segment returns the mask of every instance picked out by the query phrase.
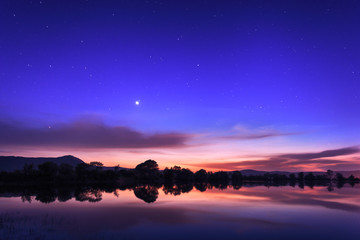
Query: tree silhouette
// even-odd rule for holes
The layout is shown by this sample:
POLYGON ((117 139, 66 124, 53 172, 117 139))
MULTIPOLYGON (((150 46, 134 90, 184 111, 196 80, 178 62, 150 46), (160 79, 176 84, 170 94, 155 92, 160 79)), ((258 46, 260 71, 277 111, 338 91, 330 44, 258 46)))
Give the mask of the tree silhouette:
POLYGON ((34 177, 36 173, 36 170, 33 164, 25 164, 23 168, 23 172, 24 176, 28 178, 30 177, 34 177))
POLYGON ((160 174, 157 162, 153 160, 149 159, 149 160, 137 165, 135 169, 136 176, 141 179, 156 180, 160 177, 160 174))
MULTIPOLYGON (((148 160, 138 165, 133 169, 117 169, 113 168, 101 169, 102 163, 98 162, 92 162, 91 165, 84 163, 78 164, 74 170, 73 166, 64 163, 59 166, 53 162, 46 162, 39 165, 37 170, 32 164, 25 165, 21 171, 17 170, 13 172, 0 172, 0 183, 4 185, 24 185, 31 186, 40 185, 63 186, 71 184, 75 184, 81 187, 99 185, 108 186, 105 191, 113 192, 114 185, 123 190, 139 186, 151 184, 164 185, 164 191, 175 195, 190 191, 194 187, 201 191, 214 188, 226 189, 230 183, 234 189, 239 189, 244 184, 253 184, 269 186, 285 186, 289 185, 295 187, 296 183, 300 188, 304 188, 305 183, 309 187, 318 186, 322 186, 326 187, 333 182, 335 186, 342 187, 346 182, 353 186, 360 183, 360 179, 353 176, 346 178, 340 173, 336 173, 335 177, 332 177, 333 172, 329 169, 326 173, 313 175, 310 171, 305 177, 303 172, 298 173, 298 177, 293 173, 288 175, 268 172, 262 175, 242 175, 240 171, 226 172, 222 171, 214 172, 208 172, 202 168, 194 174, 191 170, 177 166, 160 171, 157 163, 153 160, 148 160)), ((139 188, 136 193, 140 196, 143 196, 145 189, 139 188)), ((89 201, 97 201, 100 199, 96 196, 93 198, 89 198, 89 201)), ((62 199, 67 200, 69 195, 64 194, 62 199)))
POLYGON ((203 182, 207 181, 207 174, 206 170, 202 169, 201 169, 194 174, 194 178, 196 182, 203 182))
POLYGON ((176 176, 176 181, 179 182, 191 182, 193 179, 193 175, 194 175, 192 171, 188 169, 187 169, 184 168, 179 171, 178 172, 176 176))
POLYGON ((305 181, 314 181, 315 179, 315 177, 313 173, 311 172, 309 172, 305 177, 305 181))
POLYGON ((298 173, 298 181, 302 182, 303 180, 304 182, 304 174, 305 173, 302 172, 298 173))
POLYGON ((333 179, 333 174, 335 173, 331 170, 327 170, 327 174, 330 181, 333 179))
POLYGON ((232 178, 231 176, 232 183, 238 183, 242 181, 243 179, 242 173, 239 171, 236 171, 232 172, 232 178))
POLYGON ((296 181, 296 177, 294 173, 290 173, 292 174, 289 174, 289 180, 293 182, 296 181))
POLYGON ((38 165, 39 173, 42 178, 47 181, 53 181, 55 178, 58 171, 58 167, 56 163, 52 162, 45 162, 45 163, 38 165))
POLYGON ((355 181, 355 178, 353 174, 351 174, 348 178, 348 180, 352 182, 355 181))
POLYGON ((59 181, 64 182, 68 181, 68 182, 76 180, 75 179, 75 172, 73 166, 70 165, 65 163, 62 163, 59 167, 58 173, 58 177, 59 181))
POLYGON ((214 173, 209 176, 209 181, 212 182, 221 182, 226 183, 224 182, 228 183, 229 179, 229 175, 226 172, 222 171, 219 171, 214 173))
POLYGON ((142 163, 137 165, 135 169, 136 171, 145 172, 157 171, 159 170, 157 162, 153 160, 150 159, 142 163))
POLYGON ((346 180, 341 173, 336 173, 336 179, 338 182, 342 182, 346 180))
POLYGON ((103 163, 102 163, 98 161, 94 161, 90 162, 91 167, 92 166, 99 167, 103 167, 103 163))
POLYGON ((78 181, 82 181, 82 182, 86 181, 88 177, 88 173, 89 165, 85 163, 82 163, 77 165, 75 170, 76 172, 77 179, 78 181))

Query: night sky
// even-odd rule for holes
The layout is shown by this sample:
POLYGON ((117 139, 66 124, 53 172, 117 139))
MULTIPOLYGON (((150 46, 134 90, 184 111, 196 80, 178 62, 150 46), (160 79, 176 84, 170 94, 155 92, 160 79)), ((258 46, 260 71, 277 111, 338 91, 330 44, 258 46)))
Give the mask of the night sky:
POLYGON ((196 170, 200 168, 214 169, 303 170, 349 170, 360 169, 360 27, 360 1, 341 0, 337 1, 207 1, 203 0, 181 1, 103 1, 99 0, 77 1, 19 1, 3 0, 0 4, 0 155, 41 156, 58 156, 72 154, 87 162, 97 160, 109 165, 131 167, 150 158, 156 160, 161 167, 179 165, 196 170))

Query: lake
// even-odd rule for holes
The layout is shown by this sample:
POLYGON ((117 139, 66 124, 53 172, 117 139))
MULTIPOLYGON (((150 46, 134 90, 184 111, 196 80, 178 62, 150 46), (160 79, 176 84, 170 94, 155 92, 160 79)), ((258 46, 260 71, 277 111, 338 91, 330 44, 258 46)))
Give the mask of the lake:
POLYGON ((66 189, 27 189, 1 190, 0 199, 0 239, 156 239, 302 239, 360 239, 360 189, 358 185, 352 186, 346 184, 340 188, 329 188, 325 186, 303 187, 280 186, 276 187, 257 186, 227 187, 220 188, 199 186, 168 187, 158 186, 140 186, 131 189, 101 188, 66 189))

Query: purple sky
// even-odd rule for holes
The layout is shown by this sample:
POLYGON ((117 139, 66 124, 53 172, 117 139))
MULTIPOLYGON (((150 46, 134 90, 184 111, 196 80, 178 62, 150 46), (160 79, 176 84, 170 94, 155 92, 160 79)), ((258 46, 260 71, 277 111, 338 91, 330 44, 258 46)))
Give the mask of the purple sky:
POLYGON ((275 1, 102 1, 98 0, 80 1, 4 1, 0 3, 0 155, 51 156, 73 154, 87 161, 96 159, 108 164, 132 166, 149 158, 157 160, 161 166, 182 165, 194 168, 202 166, 235 167, 274 168, 291 170, 304 169, 359 169, 360 119, 360 5, 360 1, 275 1), (349 153, 330 156, 316 155, 325 151, 338 151, 352 149, 349 153), (317 158, 294 157, 294 154, 311 154, 317 158))

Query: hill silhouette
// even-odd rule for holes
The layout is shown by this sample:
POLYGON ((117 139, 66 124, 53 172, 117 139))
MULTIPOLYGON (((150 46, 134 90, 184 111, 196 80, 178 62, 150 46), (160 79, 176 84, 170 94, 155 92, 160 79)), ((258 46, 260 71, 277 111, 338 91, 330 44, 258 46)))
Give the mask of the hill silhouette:
POLYGON ((80 159, 70 155, 65 155, 67 156, 55 157, 29 157, 7 156, 0 156, 0 172, 5 171, 10 172, 18 170, 22 170, 27 163, 29 165, 33 163, 34 167, 35 167, 46 162, 53 162, 59 165, 63 163, 68 164, 74 167, 84 162, 80 159))

